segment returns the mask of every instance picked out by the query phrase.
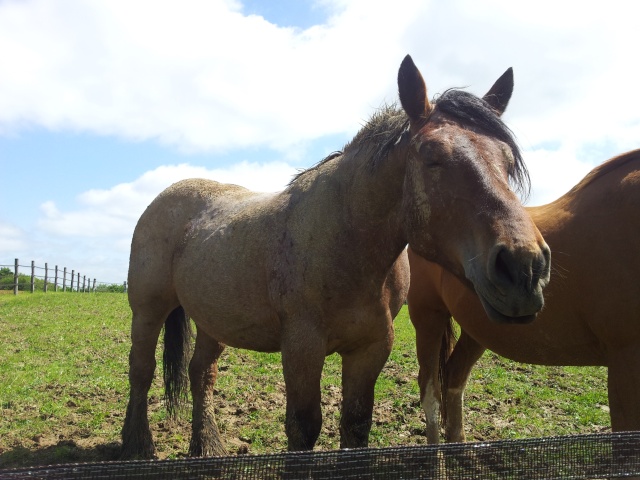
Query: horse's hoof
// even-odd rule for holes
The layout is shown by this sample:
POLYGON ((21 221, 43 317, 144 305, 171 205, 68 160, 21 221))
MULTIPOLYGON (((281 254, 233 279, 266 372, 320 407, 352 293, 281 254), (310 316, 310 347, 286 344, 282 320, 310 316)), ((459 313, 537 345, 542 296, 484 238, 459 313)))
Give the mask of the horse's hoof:
POLYGON ((155 447, 152 442, 151 444, 147 444, 137 448, 127 445, 123 445, 119 458, 121 460, 149 460, 158 458, 155 454, 155 447))
POLYGON ((189 451, 189 457, 206 457, 223 456, 227 456, 230 454, 223 445, 219 442, 215 442, 211 445, 206 446, 200 445, 191 445, 189 451))

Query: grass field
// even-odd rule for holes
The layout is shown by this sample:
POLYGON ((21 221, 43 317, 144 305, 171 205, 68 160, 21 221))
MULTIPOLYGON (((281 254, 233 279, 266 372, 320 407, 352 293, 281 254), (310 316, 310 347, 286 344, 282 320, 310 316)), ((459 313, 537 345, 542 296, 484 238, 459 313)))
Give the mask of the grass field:
MULTIPOLYGON (((125 295, 114 293, 84 294, 51 292, 0 296, 0 468, 84 461, 117 459, 128 392, 128 364, 130 312, 125 295)), ((489 440, 609 431, 606 390, 606 369, 593 367, 546 367, 517 364, 486 352, 474 372, 465 396, 468 440, 489 440)), ((284 389, 279 354, 264 354, 228 348, 220 360, 220 377, 216 386, 218 423, 229 452, 267 453, 285 450, 284 417, 284 389)), ((374 447, 425 443, 423 415, 419 405, 414 335, 407 312, 404 307, 396 322, 396 345, 376 387, 376 403, 370 445, 374 447)), ((187 410, 177 422, 167 418, 163 409, 161 383, 157 375, 150 394, 150 421, 160 458, 174 458, 186 454, 189 438, 189 415, 187 410)), ((338 427, 340 392, 340 357, 328 356, 322 383, 324 423, 317 449, 335 449, 339 446, 338 427)))

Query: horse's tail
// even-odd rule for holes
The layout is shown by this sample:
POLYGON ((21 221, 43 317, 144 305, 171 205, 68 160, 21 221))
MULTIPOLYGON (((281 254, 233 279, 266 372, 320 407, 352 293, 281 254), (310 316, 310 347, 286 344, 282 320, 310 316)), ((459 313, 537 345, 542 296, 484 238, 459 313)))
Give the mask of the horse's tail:
POLYGON ((443 335, 441 345, 439 357, 439 364, 438 379, 440 383, 440 407, 441 425, 445 428, 447 420, 447 397, 448 383, 447 378, 448 374, 447 369, 447 362, 452 352, 456 342, 456 338, 453 326, 453 318, 450 317, 447 322, 447 326, 443 335))
POLYGON ((165 402, 170 416, 175 416, 179 407, 186 401, 188 386, 188 364, 191 354, 191 346, 192 332, 190 320, 182 307, 178 306, 170 313, 165 322, 164 329, 163 374, 165 389, 165 402))

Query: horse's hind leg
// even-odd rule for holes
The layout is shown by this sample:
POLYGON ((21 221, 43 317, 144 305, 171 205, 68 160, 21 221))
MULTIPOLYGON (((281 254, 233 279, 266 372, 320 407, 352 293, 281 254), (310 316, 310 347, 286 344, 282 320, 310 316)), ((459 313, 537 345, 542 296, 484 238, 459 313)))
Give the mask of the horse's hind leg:
POLYGON ((147 407, 147 397, 153 378, 156 365, 155 358, 155 352, 158 338, 167 312, 151 309, 134 308, 131 334, 132 342, 129 358, 129 371, 130 393, 126 416, 122 432, 122 451, 121 458, 125 459, 134 458, 153 458, 155 450, 149 425, 147 407))
POLYGON ((350 448, 367 447, 369 434, 371 428, 374 399, 374 389, 376 381, 391 351, 393 342, 393 331, 391 325, 387 338, 380 341, 342 355, 342 392, 343 396, 340 425, 341 443, 341 448, 350 448))
POLYGON ((213 394, 217 373, 217 361, 225 346, 209 336, 198 328, 194 353, 189 366, 189 373, 191 389, 193 400, 192 425, 192 434, 189 451, 189 456, 219 456, 228 454, 222 442, 218 428, 215 420, 213 394))

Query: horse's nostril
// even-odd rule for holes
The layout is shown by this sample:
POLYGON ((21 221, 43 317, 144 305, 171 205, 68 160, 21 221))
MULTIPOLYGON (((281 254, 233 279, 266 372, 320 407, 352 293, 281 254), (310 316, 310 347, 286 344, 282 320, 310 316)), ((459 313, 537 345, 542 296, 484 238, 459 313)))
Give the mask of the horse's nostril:
POLYGON ((488 265, 490 270, 489 275, 495 286, 502 290, 509 289, 514 287, 521 288, 528 292, 532 292, 537 289, 540 284, 545 285, 548 280, 550 264, 549 260, 550 252, 546 245, 537 252, 525 251, 526 250, 513 251, 503 245, 499 245, 494 248, 488 265))
POLYGON ((495 257, 494 265, 496 277, 503 283, 514 284, 516 280, 514 276, 510 267, 511 257, 505 247, 500 247, 495 257))
POLYGON ((550 250, 546 244, 541 248, 541 254, 536 256, 533 262, 532 269, 532 286, 535 287, 542 281, 544 287, 549 278, 550 266, 551 258, 550 260, 551 254, 550 250))

